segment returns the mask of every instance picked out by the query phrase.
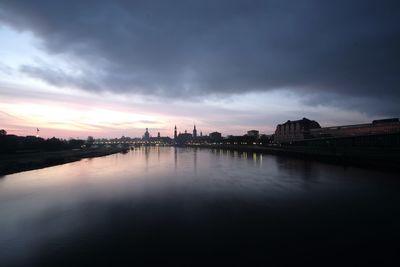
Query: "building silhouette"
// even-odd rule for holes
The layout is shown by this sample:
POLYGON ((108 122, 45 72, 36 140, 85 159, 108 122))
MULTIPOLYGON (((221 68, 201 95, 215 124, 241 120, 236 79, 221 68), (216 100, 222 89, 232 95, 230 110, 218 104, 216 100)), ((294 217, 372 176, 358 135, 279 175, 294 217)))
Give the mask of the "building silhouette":
POLYGON ((305 118, 301 120, 295 121, 288 121, 283 124, 279 124, 276 128, 274 136, 274 143, 310 146, 330 146, 334 147, 347 145, 348 147, 359 146, 375 146, 392 145, 396 145, 397 136, 400 132, 400 122, 398 118, 375 120, 370 123, 325 127, 321 127, 316 121, 312 121, 305 118))
POLYGON ((191 143, 194 139, 198 138, 197 133, 196 125, 194 125, 192 133, 188 133, 188 132, 186 129, 183 134, 180 131, 178 135, 177 127, 175 124, 174 131, 174 140, 175 144, 181 145, 191 143))
POLYGON ((177 137, 177 128, 175 124, 174 133, 174 138, 176 141, 177 137))
POLYGON ((143 140, 148 141, 150 138, 150 134, 148 130, 148 129, 147 127, 143 137, 143 140))
POLYGON ((357 136, 379 134, 386 134, 394 132, 400 132, 400 122, 398 118, 391 118, 387 119, 375 120, 370 123, 359 124, 338 126, 326 127, 315 129, 310 130, 310 133, 313 138, 334 137, 357 136))
POLYGON ((274 138, 275 141, 280 143, 283 142, 289 142, 307 139, 310 138, 310 129, 317 129, 321 127, 318 122, 304 118, 300 120, 291 121, 289 120, 282 124, 277 125, 274 138))
POLYGON ((214 141, 218 141, 222 139, 222 134, 218 132, 213 132, 209 134, 210 139, 214 141))
POLYGON ((175 142, 180 145, 185 144, 192 140, 193 138, 192 134, 188 133, 187 133, 186 129, 184 133, 179 133, 179 134, 176 139, 175 142))
POLYGON ((193 132, 193 138, 197 138, 197 134, 196 125, 194 125, 193 132))
POLYGON ((259 136, 259 131, 257 130, 251 130, 247 132, 247 136, 253 136, 258 138, 259 136))

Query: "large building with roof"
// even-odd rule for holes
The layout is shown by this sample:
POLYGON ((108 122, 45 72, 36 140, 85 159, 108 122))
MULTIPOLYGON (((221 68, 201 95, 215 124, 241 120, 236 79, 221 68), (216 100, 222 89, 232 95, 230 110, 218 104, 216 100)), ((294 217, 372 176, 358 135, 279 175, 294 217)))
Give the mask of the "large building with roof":
POLYGON ((275 142, 282 143, 303 140, 311 137, 309 132, 313 129, 317 129, 321 128, 318 122, 306 118, 302 118, 304 119, 292 121, 288 120, 288 121, 282 124, 277 125, 274 137, 275 142))
POLYGON ((320 129, 314 129, 310 130, 310 133, 313 138, 336 137, 360 136, 381 134, 385 134, 397 132, 400 132, 400 122, 398 118, 387 119, 375 120, 370 123, 359 124, 328 127, 318 128, 320 129))

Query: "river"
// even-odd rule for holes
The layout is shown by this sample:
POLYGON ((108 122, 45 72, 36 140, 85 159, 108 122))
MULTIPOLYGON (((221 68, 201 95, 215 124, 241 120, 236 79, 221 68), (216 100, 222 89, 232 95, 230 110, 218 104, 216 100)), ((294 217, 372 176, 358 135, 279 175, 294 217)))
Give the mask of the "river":
POLYGON ((286 157, 222 150, 164 147, 143 147, 134 149, 125 154, 117 154, 0 177, 0 266, 108 266, 157 263, 161 265, 168 263, 187 265, 233 264, 250 265, 255 262, 274 263, 329 261, 341 259, 358 262, 394 263, 397 253, 394 243, 400 242, 400 179, 393 173, 346 167, 286 157))

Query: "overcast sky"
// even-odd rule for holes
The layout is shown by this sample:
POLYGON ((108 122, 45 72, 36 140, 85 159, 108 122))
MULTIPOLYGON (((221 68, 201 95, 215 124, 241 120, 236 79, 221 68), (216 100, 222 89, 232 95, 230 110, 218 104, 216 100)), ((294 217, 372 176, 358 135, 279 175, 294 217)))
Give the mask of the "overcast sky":
POLYGON ((173 125, 178 125, 178 131, 191 131, 195 122, 198 130, 207 133, 216 130, 225 134, 242 134, 254 128, 266 133, 272 133, 277 123, 306 117, 317 120, 322 126, 368 122, 375 118, 400 117, 400 1, 319 1, 235 1, 231 0, 165 1, 13 1, 1 0, 0 5, 0 127, 11 133, 26 135, 35 134, 38 126, 43 136, 84 137, 91 135, 98 137, 141 136, 147 126, 152 134, 173 135, 173 125))

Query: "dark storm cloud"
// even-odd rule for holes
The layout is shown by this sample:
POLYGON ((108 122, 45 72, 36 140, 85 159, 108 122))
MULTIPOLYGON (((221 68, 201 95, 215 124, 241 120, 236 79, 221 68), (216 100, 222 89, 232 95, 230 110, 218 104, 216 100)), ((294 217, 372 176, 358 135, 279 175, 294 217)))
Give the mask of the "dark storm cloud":
POLYGON ((84 76, 76 77, 67 74, 61 69, 53 67, 39 67, 27 65, 23 65, 20 67, 20 71, 27 74, 32 77, 42 79, 51 84, 58 86, 73 85, 80 88, 90 88, 91 90, 95 90, 100 88, 98 84, 94 83, 88 76, 84 76))
POLYGON ((251 91, 264 91, 282 88, 290 88, 300 94, 312 94, 308 103, 319 103, 331 95, 336 95, 356 101, 361 96, 385 110, 388 98, 392 100, 389 108, 391 112, 399 112, 400 108, 392 105, 393 100, 400 100, 400 9, 397 1, 204 1, 3 1, 0 5, 0 19, 19 30, 30 30, 41 39, 44 49, 50 54, 63 54, 86 64, 78 78, 43 66, 23 66, 21 70, 31 76, 38 77, 58 86, 73 86, 88 90, 106 90, 116 92, 131 92, 162 96, 178 96, 243 93, 251 91))

